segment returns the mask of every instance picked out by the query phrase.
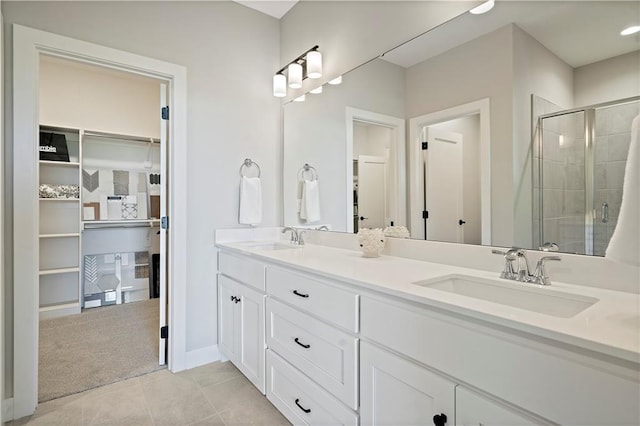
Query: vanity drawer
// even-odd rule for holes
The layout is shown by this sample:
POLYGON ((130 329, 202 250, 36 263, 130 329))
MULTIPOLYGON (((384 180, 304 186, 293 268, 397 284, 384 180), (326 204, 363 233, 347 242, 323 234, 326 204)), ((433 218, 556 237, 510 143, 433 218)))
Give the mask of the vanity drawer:
POLYGON ((359 332, 359 296, 352 292, 328 285, 322 282, 303 275, 272 267, 266 268, 267 293, 305 312, 310 313, 323 319, 353 332, 359 332))
POLYGON ((234 279, 257 289, 261 291, 265 291, 265 280, 264 275, 265 265, 261 263, 243 256, 238 256, 221 251, 218 258, 218 271, 223 274, 234 279))
POLYGON ((351 425, 356 426, 358 422, 358 415, 344 406, 327 392, 301 373, 268 348, 266 357, 267 373, 267 397, 284 416, 295 425, 351 425))
POLYGON ((357 371, 358 349, 358 339, 310 317, 271 298, 267 298, 267 346, 353 409, 357 409, 358 376, 357 371))

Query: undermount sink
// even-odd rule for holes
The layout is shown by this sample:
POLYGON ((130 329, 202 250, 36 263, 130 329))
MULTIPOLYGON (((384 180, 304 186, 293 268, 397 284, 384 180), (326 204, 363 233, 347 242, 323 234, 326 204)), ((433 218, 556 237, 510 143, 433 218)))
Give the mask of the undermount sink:
POLYGON ((513 307, 562 318, 571 318, 596 303, 599 299, 562 292, 545 287, 540 287, 530 284, 508 281, 502 282, 461 275, 450 275, 446 277, 415 282, 413 284, 433 289, 513 307))
POLYGON ((252 242, 244 244, 248 248, 262 250, 279 250, 294 249, 302 247, 297 245, 292 244, 269 241, 265 241, 263 242, 252 242))

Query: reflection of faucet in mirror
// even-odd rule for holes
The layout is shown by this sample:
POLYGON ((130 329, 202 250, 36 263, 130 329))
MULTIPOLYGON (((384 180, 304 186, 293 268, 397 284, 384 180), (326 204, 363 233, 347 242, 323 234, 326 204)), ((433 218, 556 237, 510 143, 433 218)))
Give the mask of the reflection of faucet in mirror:
POLYGON ((640 75, 637 38, 608 37, 607 20, 637 16, 637 1, 578 2, 570 1, 538 2, 501 1, 481 20, 467 12, 344 75, 343 84, 332 88, 331 97, 308 97, 305 103, 290 103, 284 106, 284 151, 283 174, 284 225, 302 226, 296 214, 296 174, 301 164, 309 163, 330 173, 323 173, 322 205, 333 207, 322 219, 333 231, 355 232, 362 216, 373 220, 363 204, 359 156, 381 156, 396 168, 371 193, 397 196, 395 202, 387 200, 381 219, 383 228, 392 223, 409 227, 413 238, 424 238, 424 221, 432 239, 510 247, 544 248, 544 242, 555 242, 562 252, 602 255, 617 219, 619 189, 606 187, 621 178, 625 160, 623 153, 630 126, 626 121, 640 106, 636 75, 640 75), (457 206, 446 238, 438 222, 436 206, 424 206, 425 190, 433 183, 447 197, 452 181, 422 174, 433 163, 450 172, 450 160, 426 161, 437 156, 438 143, 421 138, 422 129, 440 122, 442 113, 456 110, 486 99, 488 114, 480 113, 475 132, 463 131, 461 174, 463 196, 437 205, 457 206), (377 153, 355 151, 360 136, 366 144, 382 146, 377 153), (405 122, 422 117, 430 117, 413 125, 390 126, 389 117, 405 122), (580 17, 603 16, 601 21, 585 26, 580 17), (615 81, 618 91, 594 90, 615 81), (398 143, 394 153, 387 137, 390 132, 398 143), (598 134, 590 141, 584 140, 585 134, 598 134), (598 155, 614 152, 612 159, 598 155), (580 43, 579 40, 595 40, 599 43, 580 43), (597 108, 581 108, 587 105, 603 105, 597 108))
POLYGON ((318 227, 317 226, 316 230, 321 231, 329 231, 329 227, 326 225, 322 225, 318 227))

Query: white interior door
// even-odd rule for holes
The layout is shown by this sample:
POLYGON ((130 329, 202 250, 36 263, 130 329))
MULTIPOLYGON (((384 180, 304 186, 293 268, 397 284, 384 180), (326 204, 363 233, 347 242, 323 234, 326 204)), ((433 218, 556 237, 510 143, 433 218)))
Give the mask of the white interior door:
POLYGON ((364 228, 384 228, 386 223, 387 211, 387 197, 386 160, 384 157, 360 155, 358 158, 358 201, 359 229, 364 228))
MULTIPOLYGON (((168 310, 167 289, 167 275, 168 233, 167 226, 160 225, 160 249, 159 282, 159 331, 160 335, 159 342, 159 365, 166 365, 167 339, 162 337, 164 327, 167 327, 167 314, 168 310)), ((168 170, 167 163, 168 139, 168 114, 165 120, 164 113, 161 118, 160 141, 161 145, 160 150, 160 181, 161 185, 160 192, 160 215, 162 219, 167 218, 168 195, 167 186, 167 174, 168 170)), ((168 112, 167 86, 161 83, 160 88, 160 95, 161 109, 167 106, 167 115, 168 112)))
POLYGON ((463 243, 463 227, 459 221, 463 219, 463 211, 462 146, 463 138, 461 134, 427 127, 427 133, 428 149, 423 151, 425 182, 425 210, 429 213, 426 222, 426 236, 427 240, 463 243))

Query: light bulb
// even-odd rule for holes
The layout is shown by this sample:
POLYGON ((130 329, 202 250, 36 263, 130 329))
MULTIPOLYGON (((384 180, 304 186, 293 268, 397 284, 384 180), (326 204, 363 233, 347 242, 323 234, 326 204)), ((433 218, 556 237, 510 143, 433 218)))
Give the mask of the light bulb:
POLYGON ((489 11, 493 8, 495 4, 495 0, 489 0, 474 8, 469 11, 472 14, 483 14, 489 11))
POLYGON ((289 82, 288 85, 292 88, 297 89, 302 87, 302 66, 297 63, 293 63, 288 65, 288 78, 289 82))
POLYGON ((306 59, 307 75, 309 78, 314 79, 320 78, 322 75, 322 54, 318 51, 312 51, 307 54, 306 59))
POLYGON ((277 74, 273 76, 273 96, 278 97, 285 97, 287 92, 286 84, 287 86, 286 76, 282 74, 277 74))

